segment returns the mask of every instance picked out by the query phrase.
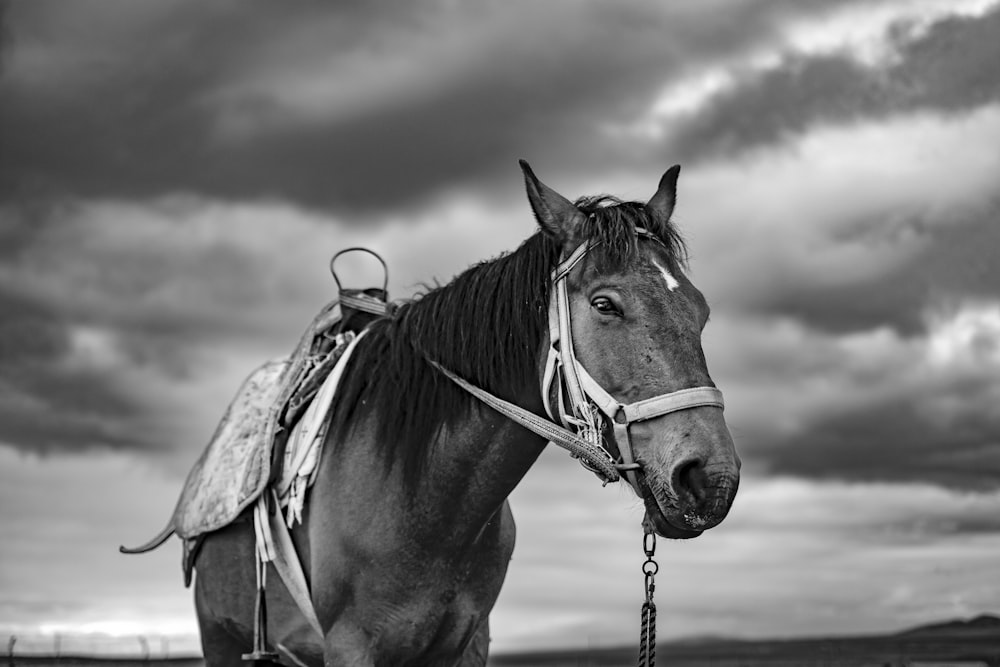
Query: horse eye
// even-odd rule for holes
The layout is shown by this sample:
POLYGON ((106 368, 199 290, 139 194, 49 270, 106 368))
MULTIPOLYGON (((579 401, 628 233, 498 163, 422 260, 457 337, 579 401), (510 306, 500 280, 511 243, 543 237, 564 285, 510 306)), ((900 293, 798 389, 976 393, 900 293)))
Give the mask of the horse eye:
POLYGON ((592 307, 599 312, 603 314, 620 314, 619 310, 611 300, 606 297, 595 297, 592 302, 592 307))

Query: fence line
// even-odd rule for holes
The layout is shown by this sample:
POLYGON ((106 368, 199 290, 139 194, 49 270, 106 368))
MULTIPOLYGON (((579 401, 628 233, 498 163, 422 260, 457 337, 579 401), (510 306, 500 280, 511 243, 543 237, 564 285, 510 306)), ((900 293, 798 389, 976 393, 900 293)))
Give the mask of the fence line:
POLYGON ((7 650, 8 665, 13 665, 15 657, 52 657, 57 659, 67 657, 106 657, 129 658, 146 661, 196 657, 200 657, 201 653, 197 636, 175 635, 112 635, 96 633, 69 634, 62 632, 47 633, 17 633, 8 635, 7 650))

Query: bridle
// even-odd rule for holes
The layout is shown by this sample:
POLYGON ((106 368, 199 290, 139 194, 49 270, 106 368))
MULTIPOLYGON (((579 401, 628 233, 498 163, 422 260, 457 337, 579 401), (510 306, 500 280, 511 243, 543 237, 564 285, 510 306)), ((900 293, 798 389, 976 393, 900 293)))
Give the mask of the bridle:
MULTIPOLYGON (((552 410, 552 394, 556 394, 559 419, 566 428, 572 428, 595 445, 607 450, 603 445, 604 418, 610 419, 621 459, 615 465, 642 498, 637 472, 643 467, 635 460, 629 428, 632 424, 683 410, 708 406, 724 408, 722 392, 714 387, 694 387, 675 391, 627 404, 620 403, 591 376, 576 357, 573 347, 573 338, 567 281, 571 271, 599 242, 589 242, 581 244, 552 271, 552 293, 549 303, 549 348, 542 380, 542 397, 548 417, 555 420, 556 410, 552 410)), ((635 232, 639 239, 646 239, 664 245, 652 232, 636 226, 635 232)))
MULTIPOLYGON (((464 389, 506 416, 568 451, 605 483, 619 481, 622 473, 642 498, 637 473, 643 466, 635 460, 630 437, 630 425, 675 412, 705 406, 724 408, 723 394, 717 388, 706 386, 681 389, 628 404, 620 403, 590 375, 574 355, 567 278, 576 265, 601 242, 584 242, 561 261, 552 272, 549 311, 549 331, 550 341, 541 387, 541 393, 548 420, 476 387, 433 361, 434 366, 464 389), (603 434, 605 417, 611 421, 621 460, 616 459, 605 446, 603 434), (555 410, 551 398, 554 393, 557 397, 555 410), (562 426, 553 423, 557 414, 562 426)), ((637 239, 649 239, 662 245, 662 241, 647 229, 636 227, 637 239)))
MULTIPOLYGON (((573 343, 567 281, 571 270, 600 242, 585 242, 579 246, 553 270, 549 314, 550 343, 541 388, 545 408, 549 417, 555 419, 556 411, 564 427, 572 429, 595 445, 605 450, 602 434, 604 417, 611 421, 621 460, 614 465, 642 497, 636 473, 642 466, 635 460, 630 437, 631 424, 692 408, 708 406, 724 408, 723 394, 716 387, 703 386, 678 390, 628 404, 621 404, 590 375, 575 356, 573 343), (551 398, 555 392, 557 411, 552 409, 551 398)), ((635 232, 639 239, 647 239, 663 245, 662 241, 647 229, 636 227, 635 232)))

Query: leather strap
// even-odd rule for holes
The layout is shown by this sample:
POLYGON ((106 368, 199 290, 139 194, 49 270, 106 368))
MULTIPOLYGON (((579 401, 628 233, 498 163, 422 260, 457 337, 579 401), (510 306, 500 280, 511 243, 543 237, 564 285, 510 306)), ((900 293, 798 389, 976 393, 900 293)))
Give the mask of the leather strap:
POLYGON ((339 300, 342 307, 351 308, 357 311, 365 312, 377 315, 386 315, 389 310, 388 304, 382 300, 362 292, 355 294, 342 290, 339 296, 339 300))
POLYGON ((586 404, 586 399, 578 376, 576 359, 571 332, 571 316, 568 298, 568 289, 564 278, 556 282, 556 292, 555 296, 558 319, 559 338, 557 342, 557 348, 563 373, 563 378, 575 413, 580 407, 586 404))
POLYGON ((621 406, 628 423, 646 420, 674 412, 699 407, 717 407, 724 410, 724 400, 721 391, 713 387, 702 386, 693 388, 684 389, 621 406))
POLYGON ((566 276, 585 255, 594 247, 599 244, 596 241, 579 245, 566 259, 561 261, 551 273, 551 280, 554 284, 566 276))
POLYGON ((257 541, 257 547, 263 561, 272 563, 290 594, 311 627, 321 639, 324 634, 313 605, 308 585, 289 532, 277 507, 277 499, 271 489, 260 495, 254 509, 254 524, 257 541), (269 500, 275 510, 271 512, 268 507, 269 500))
POLYGON ((581 459, 607 483, 618 481, 620 476, 609 453, 601 447, 596 447, 574 433, 514 404, 499 398, 466 381, 434 361, 428 361, 432 366, 465 390, 493 409, 549 441, 569 451, 573 456, 581 459))
POLYGON ((686 409, 709 406, 724 409, 724 399, 721 391, 714 387, 704 386, 683 389, 645 399, 629 404, 620 403, 600 386, 579 363, 577 369, 583 390, 593 402, 608 417, 617 421, 619 412, 623 413, 625 422, 629 423, 646 420, 686 409))

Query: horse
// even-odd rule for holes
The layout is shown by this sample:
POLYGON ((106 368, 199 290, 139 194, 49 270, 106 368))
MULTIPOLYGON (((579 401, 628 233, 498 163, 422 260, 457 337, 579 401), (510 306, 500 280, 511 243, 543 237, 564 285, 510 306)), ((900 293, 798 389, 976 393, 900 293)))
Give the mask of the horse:
MULTIPOLYGON (((653 197, 645 204, 604 195, 569 200, 540 181, 526 162, 521 161, 528 201, 539 228, 514 251, 472 266, 445 285, 435 287, 369 323, 352 354, 332 405, 318 470, 300 522, 291 532, 321 632, 314 631, 271 566, 267 567, 267 637, 276 661, 287 665, 366 666, 480 666, 486 663, 490 635, 488 618, 503 583, 516 536, 508 496, 548 444, 545 431, 525 424, 561 420, 568 438, 593 439, 608 460, 590 462, 605 480, 626 477, 645 507, 644 528, 665 538, 692 539, 723 521, 737 493, 740 461, 723 415, 721 396, 708 373, 700 338, 710 312, 705 298, 688 278, 686 247, 672 219, 679 165, 666 170, 653 197), (514 419, 469 392, 477 389, 526 417, 514 419), (564 310, 565 323, 553 325, 556 310, 564 310)), ((205 535, 195 558, 195 605, 207 667, 236 667, 254 639, 256 577, 254 528, 245 520, 205 535)))

